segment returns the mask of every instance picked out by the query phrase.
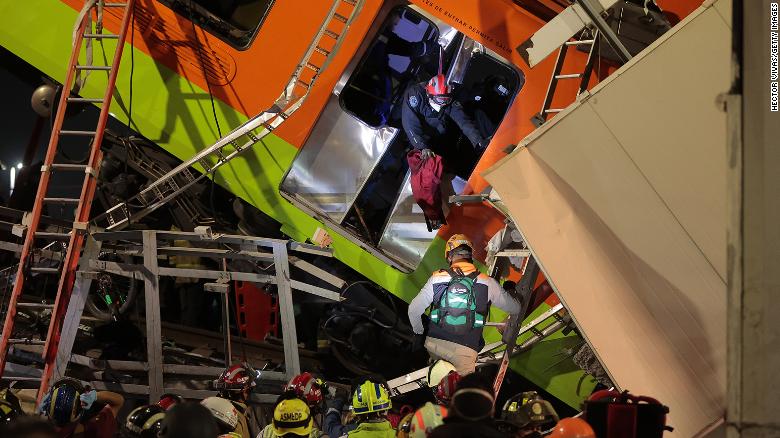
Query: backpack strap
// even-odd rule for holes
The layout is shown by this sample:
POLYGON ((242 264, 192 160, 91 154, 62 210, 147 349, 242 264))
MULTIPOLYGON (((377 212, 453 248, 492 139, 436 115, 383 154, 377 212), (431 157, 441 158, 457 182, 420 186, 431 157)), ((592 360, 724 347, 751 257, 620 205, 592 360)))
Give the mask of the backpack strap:
POLYGON ((461 268, 457 267, 452 267, 449 269, 447 269, 447 271, 450 275, 452 277, 463 277, 467 276, 462 270, 461 268))

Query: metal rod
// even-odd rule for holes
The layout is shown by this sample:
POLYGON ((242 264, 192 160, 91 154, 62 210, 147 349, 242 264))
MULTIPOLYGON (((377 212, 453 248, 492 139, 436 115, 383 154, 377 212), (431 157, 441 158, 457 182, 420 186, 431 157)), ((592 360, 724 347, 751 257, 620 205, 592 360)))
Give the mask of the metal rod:
MULTIPOLYGON (((226 360, 225 362, 228 367, 232 362, 232 348, 231 341, 229 309, 228 292, 221 294, 222 301, 223 307, 223 331, 225 339, 226 360)), ((222 262, 223 270, 227 272, 227 262, 223 258, 222 262)))
POLYGON ((149 382, 149 403, 153 403, 160 399, 163 390, 162 349, 161 341, 162 341, 160 312, 159 287, 159 276, 157 260, 157 243, 154 231, 143 231, 144 266, 151 275, 144 277, 145 311, 147 335, 147 360, 149 364, 148 378, 149 382))

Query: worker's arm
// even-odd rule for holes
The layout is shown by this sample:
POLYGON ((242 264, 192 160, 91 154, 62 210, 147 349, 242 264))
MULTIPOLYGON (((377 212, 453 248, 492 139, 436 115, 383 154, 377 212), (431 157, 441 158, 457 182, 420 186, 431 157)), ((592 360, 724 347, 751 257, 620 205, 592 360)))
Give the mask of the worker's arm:
POLYGON ((458 101, 453 101, 449 110, 449 116, 458 126, 474 147, 484 148, 488 144, 483 144, 486 140, 481 134, 473 119, 465 112, 462 106, 458 101))
POLYGON ((342 409, 344 401, 339 399, 328 402, 328 409, 325 414, 322 427, 324 433, 328 435, 328 437, 333 437, 338 438, 345 435, 350 431, 354 429, 355 425, 343 425, 341 420, 342 416, 342 409))
POLYGON ((433 285, 433 275, 426 283, 418 294, 408 306, 408 315, 414 334, 424 334, 424 327, 421 318, 426 309, 430 306, 433 301, 434 296, 433 285))
POLYGON ((424 134, 423 126, 417 113, 416 108, 423 104, 420 97, 412 90, 408 90, 405 94, 405 101, 402 105, 402 124, 405 132, 411 145, 417 150, 430 149, 427 138, 424 134))
POLYGON ((107 391, 97 391, 97 397, 96 402, 103 403, 109 406, 115 418, 117 418, 118 414, 122 407, 124 403, 124 398, 119 394, 113 392, 107 391))
POLYGON ((488 293, 491 304, 513 315, 519 313, 520 309, 520 304, 507 293, 503 289, 494 278, 487 278, 488 293))

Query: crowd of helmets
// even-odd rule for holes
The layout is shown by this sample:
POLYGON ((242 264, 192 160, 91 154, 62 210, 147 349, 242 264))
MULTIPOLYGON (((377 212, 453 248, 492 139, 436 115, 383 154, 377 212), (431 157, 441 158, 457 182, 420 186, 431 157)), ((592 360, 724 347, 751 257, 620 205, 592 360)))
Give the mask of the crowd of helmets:
POLYGON ((427 378, 435 400, 418 407, 406 406, 394 410, 387 384, 376 377, 357 381, 351 395, 351 405, 344 410, 347 400, 321 380, 306 372, 294 377, 286 386, 274 405, 272 418, 264 428, 254 433, 248 425, 251 413, 248 403, 256 375, 247 365, 231 365, 214 383, 216 394, 199 402, 185 401, 177 395, 165 394, 156 403, 135 408, 121 422, 115 417, 119 409, 112 410, 98 403, 104 396, 72 379, 64 379, 55 383, 39 405, 38 415, 24 415, 18 399, 8 390, 0 392, 0 437, 37 438, 79 436, 101 438, 120 436, 127 438, 252 438, 387 437, 415 438, 432 437, 505 437, 596 438, 588 423, 578 418, 559 419, 551 404, 534 392, 524 392, 508 399, 497 411, 491 381, 476 373, 461 377, 448 362, 439 361, 430 366, 427 378))

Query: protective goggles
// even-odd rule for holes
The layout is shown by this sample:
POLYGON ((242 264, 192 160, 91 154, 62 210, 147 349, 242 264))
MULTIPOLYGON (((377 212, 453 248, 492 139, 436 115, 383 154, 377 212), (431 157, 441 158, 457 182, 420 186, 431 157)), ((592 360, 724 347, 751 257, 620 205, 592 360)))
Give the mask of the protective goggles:
POLYGON ((450 95, 449 94, 431 95, 429 94, 428 96, 431 102, 441 106, 446 105, 450 103, 452 99, 450 95))

